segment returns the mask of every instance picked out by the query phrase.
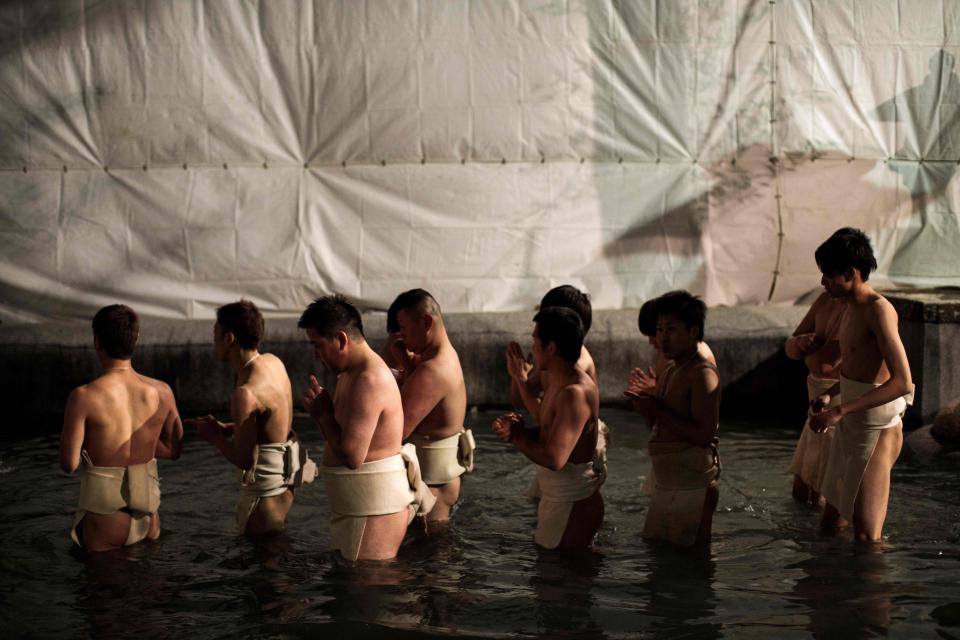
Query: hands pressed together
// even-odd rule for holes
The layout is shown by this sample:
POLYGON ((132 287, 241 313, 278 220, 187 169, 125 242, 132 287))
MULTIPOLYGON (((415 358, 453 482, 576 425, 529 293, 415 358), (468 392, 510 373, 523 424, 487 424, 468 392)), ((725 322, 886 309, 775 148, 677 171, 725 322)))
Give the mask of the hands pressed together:
POLYGON ((529 357, 525 356, 520 345, 516 342, 509 342, 506 352, 507 371, 511 378, 522 384, 525 384, 533 367, 529 357))
POLYGON ((492 426, 495 435, 503 442, 510 442, 521 436, 524 428, 524 420, 522 416, 515 412, 508 412, 500 416, 493 421, 492 426))
POLYGON ((303 397, 303 408, 319 423, 328 416, 333 415, 334 409, 332 400, 326 389, 321 386, 315 376, 311 375, 309 379, 310 384, 303 397))
POLYGON ((184 421, 188 426, 195 427, 201 437, 212 443, 218 440, 224 439, 226 436, 231 435, 234 429, 234 425, 221 422, 216 419, 212 415, 208 414, 203 416, 184 421))
POLYGON ((650 421, 654 420, 656 411, 660 401, 656 394, 657 377, 652 367, 645 372, 639 368, 634 368, 629 375, 627 386, 623 393, 630 399, 635 409, 650 421))

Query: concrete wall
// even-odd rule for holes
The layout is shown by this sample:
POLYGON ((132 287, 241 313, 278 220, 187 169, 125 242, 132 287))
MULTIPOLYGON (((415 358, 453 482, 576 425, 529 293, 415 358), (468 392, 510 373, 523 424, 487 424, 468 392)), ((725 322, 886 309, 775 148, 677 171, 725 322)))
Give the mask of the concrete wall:
MULTIPOLYGON (((769 416, 777 420, 801 417, 805 406, 804 366, 783 356, 782 343, 799 321, 806 309, 790 306, 711 308, 705 335, 717 357, 723 384, 723 416, 769 416)), ((0 397, 9 417, 0 432, 7 435, 28 425, 31 431, 59 430, 63 407, 70 390, 98 375, 89 322, 66 322, 0 327, 0 397)), ((233 379, 232 371, 212 358, 212 321, 143 320, 142 334, 133 363, 140 372, 166 381, 173 388, 183 415, 190 416, 209 411, 225 411, 233 379)), ((508 402, 509 381, 505 370, 504 347, 512 339, 529 348, 533 311, 512 313, 448 314, 446 321, 451 338, 461 357, 471 405, 503 405, 508 402)), ((587 344, 597 363, 603 403, 620 403, 629 369, 653 363, 653 350, 636 330, 637 309, 596 312, 587 344)), ((298 399, 304 392, 308 375, 315 372, 325 385, 334 386, 334 380, 315 359, 294 319, 269 319, 263 350, 276 354, 286 363, 298 399)), ((385 336, 385 314, 365 313, 364 324, 369 341, 377 348, 385 336)))

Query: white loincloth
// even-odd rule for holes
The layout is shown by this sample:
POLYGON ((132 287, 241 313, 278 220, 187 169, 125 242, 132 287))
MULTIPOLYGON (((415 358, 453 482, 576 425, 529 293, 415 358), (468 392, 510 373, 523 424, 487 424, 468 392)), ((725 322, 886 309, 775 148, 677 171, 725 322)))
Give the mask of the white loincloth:
POLYGON ((644 538, 665 540, 680 546, 690 546, 695 543, 700 526, 708 487, 717 485, 720 468, 716 446, 700 447, 684 442, 649 442, 648 451, 651 462, 651 469, 643 490, 651 498, 642 534, 644 538))
MULTIPOLYGON (((813 413, 808 404, 808 415, 796 447, 788 473, 798 476, 808 487, 819 493, 821 489, 828 462, 830 447, 836 431, 834 426, 820 433, 813 431, 809 426, 813 413)), ((809 374, 807 378, 808 399, 812 401, 825 393, 838 382, 838 380, 821 378, 809 374)), ((833 395, 826 409, 833 409, 841 403, 841 393, 833 395)))
MULTIPOLYGON (((841 420, 832 444, 826 473, 823 481, 822 492, 829 504, 833 505, 845 519, 852 520, 854 507, 864 472, 872 456, 881 430, 901 427, 901 418, 907 407, 913 400, 913 390, 907 394, 883 405, 860 412, 848 414, 841 420)), ((851 380, 841 376, 841 394, 846 404, 882 385, 851 380)))
POLYGON ((85 449, 82 454, 80 498, 70 534, 75 544, 81 545, 77 529, 86 513, 109 515, 123 509, 131 516, 129 533, 124 545, 131 545, 144 539, 149 532, 152 515, 157 512, 160 504, 160 486, 156 458, 148 462, 124 467, 102 467, 93 465, 85 449))
POLYGON ((308 457, 306 447, 302 446, 294 433, 290 439, 282 443, 258 444, 254 451, 255 464, 252 468, 242 472, 240 478, 241 490, 237 508, 236 519, 237 527, 240 533, 245 532, 248 519, 263 498, 281 495, 289 488, 294 489, 304 484, 313 482, 318 472, 316 464, 308 457))
POLYGON ((557 472, 536 464, 536 483, 539 500, 537 515, 537 527, 534 534, 534 539, 537 544, 548 549, 555 549, 562 540, 574 503, 588 498, 599 491, 607 476, 606 438, 603 431, 598 429, 597 446, 592 460, 584 463, 567 464, 557 472))
POLYGON ((407 441, 415 446, 423 480, 428 486, 436 486, 448 484, 465 473, 470 473, 474 470, 475 440, 471 430, 467 429, 447 438, 437 439, 412 432, 407 441))
POLYGON ((406 443, 401 449, 401 453, 384 459, 365 463, 354 471, 344 466, 334 467, 322 466, 331 514, 331 546, 349 560, 354 561, 358 558, 367 519, 371 516, 388 515, 408 510, 408 525, 416 515, 426 515, 434 506, 436 499, 422 479, 414 445, 406 443))
MULTIPOLYGON (((607 446, 609 442, 609 428, 603 420, 598 420, 598 434, 594 459, 603 465, 606 470, 607 458, 607 446)), ((536 499, 540 499, 542 493, 540 488, 538 476, 536 472, 524 494, 527 498, 536 499)))

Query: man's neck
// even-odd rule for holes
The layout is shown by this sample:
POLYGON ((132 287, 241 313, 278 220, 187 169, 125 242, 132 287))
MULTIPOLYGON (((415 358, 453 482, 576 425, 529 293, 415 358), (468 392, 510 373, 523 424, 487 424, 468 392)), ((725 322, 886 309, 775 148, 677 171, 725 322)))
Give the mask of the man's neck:
POLYGON ((868 282, 858 281, 854 285, 851 291, 850 299, 858 303, 864 302, 873 297, 877 293, 868 282))
POLYGON ((252 349, 245 349, 239 348, 230 352, 229 359, 229 363, 236 373, 241 373, 253 360, 259 356, 259 352, 256 348, 252 349))
POLYGON ((355 341, 351 339, 349 356, 345 368, 341 373, 347 373, 354 372, 365 367, 371 355, 374 353, 365 340, 355 341))
POLYGON ((107 356, 101 353, 98 356, 101 368, 101 372, 105 374, 112 371, 117 371, 132 370, 132 364, 130 359, 118 359, 107 356))

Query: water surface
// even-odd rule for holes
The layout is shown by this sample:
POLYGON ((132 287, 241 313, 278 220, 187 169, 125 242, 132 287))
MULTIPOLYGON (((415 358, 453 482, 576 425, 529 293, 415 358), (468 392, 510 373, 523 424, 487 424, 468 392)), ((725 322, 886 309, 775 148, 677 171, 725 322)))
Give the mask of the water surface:
MULTIPOLYGON (((56 436, 32 438, 0 444, 0 624, 5 636, 189 638, 345 636, 356 637, 579 637, 766 638, 843 637, 960 638, 960 496, 957 466, 947 462, 927 468, 901 463, 895 469, 885 544, 878 550, 856 548, 848 536, 828 540, 817 535, 815 513, 790 499, 787 468, 797 435, 794 429, 747 423, 724 423, 720 436, 724 467, 712 548, 704 555, 644 542, 639 536, 647 504, 638 491, 649 464, 644 451, 647 434, 633 414, 608 409, 603 413, 612 430, 608 481, 602 490, 608 511, 594 553, 570 560, 537 551, 532 541, 534 506, 521 495, 533 472, 523 456, 494 440, 489 429, 492 412, 467 416, 478 440, 477 471, 466 480, 461 505, 450 527, 427 538, 409 535, 395 563, 351 565, 328 551, 328 513, 322 482, 300 489, 285 533, 255 543, 232 533, 238 474, 207 443, 191 436, 179 462, 162 462, 161 540, 84 559, 72 549, 68 534, 80 481, 58 471, 56 436)), ((318 459, 322 443, 315 429, 299 418, 297 430, 318 459)))

